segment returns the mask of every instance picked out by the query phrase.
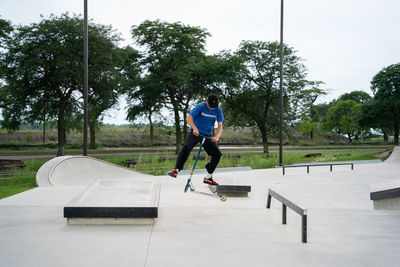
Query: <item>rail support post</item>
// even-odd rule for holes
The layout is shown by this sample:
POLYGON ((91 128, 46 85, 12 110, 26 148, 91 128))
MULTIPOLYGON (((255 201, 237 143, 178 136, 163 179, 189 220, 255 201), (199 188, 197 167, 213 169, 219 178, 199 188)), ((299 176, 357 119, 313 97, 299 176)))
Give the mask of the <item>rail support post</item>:
POLYGON ((286 205, 282 203, 282 224, 286 224, 287 218, 287 209, 286 205))
POLYGON ((302 217, 302 241, 303 243, 307 243, 307 214, 303 214, 302 217))

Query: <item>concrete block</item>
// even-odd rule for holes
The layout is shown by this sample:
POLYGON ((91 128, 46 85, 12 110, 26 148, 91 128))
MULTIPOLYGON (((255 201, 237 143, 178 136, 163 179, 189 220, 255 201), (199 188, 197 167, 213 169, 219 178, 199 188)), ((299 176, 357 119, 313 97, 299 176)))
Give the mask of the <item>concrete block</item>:
POLYGON ((396 179, 387 183, 379 184, 375 184, 370 186, 370 199, 373 200, 373 205, 374 209, 381 210, 400 210, 400 179, 396 179))
POLYGON ((249 192, 251 192, 251 186, 249 185, 239 185, 234 178, 218 178, 219 184, 218 186, 209 185, 211 192, 219 194, 224 194, 229 197, 247 197, 249 192))
POLYGON ((146 180, 113 180, 100 180, 93 183, 79 195, 72 200, 70 204, 64 207, 64 217, 68 219, 68 224, 154 224, 154 219, 158 217, 158 209, 160 189, 160 185, 158 182, 146 180))

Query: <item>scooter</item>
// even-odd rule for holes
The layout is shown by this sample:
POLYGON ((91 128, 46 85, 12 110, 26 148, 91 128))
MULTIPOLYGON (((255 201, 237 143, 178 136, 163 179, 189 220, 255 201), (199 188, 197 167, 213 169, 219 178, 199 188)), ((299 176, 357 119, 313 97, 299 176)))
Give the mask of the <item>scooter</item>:
POLYGON ((198 135, 202 137, 202 139, 193 167, 191 171, 190 176, 188 179, 185 187, 184 190, 185 194, 190 188, 190 192, 211 197, 220 199, 223 203, 224 202, 227 200, 227 196, 225 194, 217 195, 209 193, 203 192, 196 190, 196 189, 191 181, 192 176, 193 174, 198 160, 204 143, 206 139, 212 140, 212 138, 207 136, 201 135, 202 134, 198 135))

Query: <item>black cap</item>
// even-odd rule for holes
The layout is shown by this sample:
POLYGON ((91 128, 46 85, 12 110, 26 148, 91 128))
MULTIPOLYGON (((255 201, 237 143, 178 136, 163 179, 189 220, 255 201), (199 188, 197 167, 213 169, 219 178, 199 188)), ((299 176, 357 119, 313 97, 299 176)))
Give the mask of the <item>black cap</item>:
POLYGON ((218 106, 218 97, 216 95, 212 94, 210 95, 209 95, 207 100, 208 104, 211 108, 217 108, 218 106))

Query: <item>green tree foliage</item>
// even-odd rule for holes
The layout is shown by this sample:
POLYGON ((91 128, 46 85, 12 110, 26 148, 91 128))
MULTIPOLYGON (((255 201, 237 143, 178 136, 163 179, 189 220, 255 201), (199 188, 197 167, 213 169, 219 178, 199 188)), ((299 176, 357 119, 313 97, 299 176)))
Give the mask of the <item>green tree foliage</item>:
POLYGON ((361 136, 365 138, 369 136, 370 134, 370 128, 372 127, 369 127, 363 124, 360 124, 360 119, 362 110, 365 110, 361 107, 365 105, 365 104, 370 102, 372 98, 369 94, 363 91, 351 91, 353 92, 343 94, 336 100, 332 101, 331 105, 335 105, 338 101, 352 100, 359 104, 361 104, 360 108, 360 112, 356 115, 356 123, 358 124, 359 128, 354 136, 356 140, 361 136))
POLYGON ((363 91, 352 91, 352 92, 341 95, 338 99, 338 101, 345 100, 352 100, 360 104, 365 103, 371 100, 372 99, 370 95, 367 93, 363 91))
POLYGON ((311 112, 311 117, 313 121, 317 121, 321 123, 325 122, 326 120, 326 115, 329 109, 332 105, 328 103, 323 103, 321 104, 313 105, 312 114, 311 112))
POLYGON ((308 136, 310 136, 311 141, 313 138, 313 133, 315 132, 319 125, 319 122, 315 121, 313 121, 311 117, 307 116, 303 116, 300 122, 300 129, 303 135, 308 136))
POLYGON ((0 18, 0 50, 2 49, 6 49, 6 42, 10 39, 11 35, 11 34, 14 30, 14 28, 11 23, 11 22, 0 18))
MULTIPOLYGON (((268 136, 272 135, 276 136, 279 128, 279 95, 280 89, 279 85, 280 69, 280 44, 277 42, 245 41, 240 44, 239 49, 235 52, 235 56, 241 59, 243 67, 231 67, 231 69, 238 70, 238 76, 231 75, 231 83, 234 84, 233 80, 240 80, 240 86, 236 87, 227 85, 224 89, 225 106, 227 109, 229 117, 234 120, 236 124, 250 126, 258 129, 261 135, 264 147, 264 153, 268 153, 268 136)), ((284 124, 288 125, 296 119, 304 110, 312 104, 312 99, 311 94, 319 95, 322 91, 318 87, 320 82, 306 81, 306 67, 301 63, 302 59, 295 55, 295 51, 291 48, 285 45, 284 48, 284 65, 283 70, 284 82, 283 86, 284 90, 284 124)))
POLYGON ((76 112, 78 107, 75 95, 82 85, 82 66, 79 62, 82 57, 82 41, 75 37, 81 35, 83 25, 78 17, 70 18, 65 14, 58 18, 53 16, 49 19, 43 19, 40 23, 19 27, 8 47, 9 51, 6 58, 8 69, 7 75, 8 93, 8 106, 3 112, 4 126, 9 129, 17 129, 21 120, 32 122, 42 120, 55 118, 58 122, 58 155, 62 155, 66 139, 66 131, 68 123, 66 119, 69 114, 76 112))
POLYGON ((361 105, 361 109, 357 117, 357 121, 360 126, 364 128, 372 128, 383 131, 383 137, 385 142, 388 142, 388 133, 392 131, 393 126, 391 121, 386 119, 390 115, 391 111, 390 106, 382 105, 383 103, 372 98, 371 100, 361 105))
POLYGON ((151 77, 147 76, 147 77, 138 81, 137 87, 141 89, 137 90, 132 90, 128 92, 127 96, 128 108, 127 119, 132 122, 133 122, 142 116, 146 117, 149 123, 149 129, 150 141, 152 145, 154 141, 154 135, 153 116, 158 113, 159 113, 162 107, 159 97, 162 93, 157 85, 154 84, 152 79, 145 79, 151 77))
MULTIPOLYGON (((178 23, 170 23, 157 21, 145 21, 138 26, 133 26, 131 31, 133 39, 144 50, 141 62, 142 68, 142 75, 147 81, 151 81, 152 87, 158 95, 153 96, 159 99, 164 106, 172 110, 174 118, 176 137, 176 154, 180 151, 182 141, 181 124, 181 112, 185 116, 189 108, 190 103, 199 96, 198 86, 194 82, 196 68, 202 61, 205 56, 205 45, 206 37, 210 35, 206 30, 196 27, 189 26, 178 23)), ((131 90, 144 90, 147 89, 139 86, 131 90)))
POLYGON ((126 90, 126 85, 124 72, 126 68, 131 68, 126 59, 133 59, 133 62, 137 62, 138 52, 131 48, 126 48, 122 49, 117 46, 121 39, 120 35, 115 33, 111 26, 95 24, 89 24, 88 43, 89 57, 88 61, 89 77, 88 108, 88 118, 90 134, 90 149, 96 149, 96 130, 103 119, 105 111, 117 105, 119 96, 123 94, 126 90))
MULTIPOLYGON (((81 113, 83 74, 83 21, 80 17, 64 14, 59 17, 52 15, 47 20, 43 18, 41 22, 25 26, 18 27, 12 39, 8 43, 8 51, 5 61, 7 65, 6 85, 7 97, 7 107, 3 110, 4 126, 9 129, 17 129, 21 121, 36 122, 50 120, 57 120, 58 140, 58 155, 63 155, 66 141, 66 130, 76 126, 76 121, 81 121, 81 113)), ((118 35, 115 35, 110 27, 95 25, 90 25, 89 30, 89 42, 91 51, 89 55, 89 82, 90 86, 89 99, 91 103, 90 116, 91 120, 95 121, 101 110, 107 109, 114 104, 112 99, 115 95, 117 84, 113 79, 118 76, 115 63, 119 62, 116 43, 119 39, 118 35), (104 103, 102 98, 106 98, 104 103)))
POLYGON ((6 95, 3 80, 4 77, 6 72, 5 57, 6 53, 6 44, 9 40, 11 36, 10 36, 14 29, 11 23, 12 22, 10 22, 6 20, 0 19, 0 108, 4 107, 6 104, 6 95))
POLYGON ((391 123, 391 127, 394 132, 394 141, 397 146, 399 144, 400 108, 400 63, 394 64, 384 68, 377 74, 373 78, 371 82, 371 89, 374 94, 374 98, 379 107, 382 108, 382 113, 386 114, 384 119, 391 123))
POLYGON ((327 111, 326 121, 323 127, 329 131, 333 130, 339 134, 347 134, 349 141, 349 143, 352 143, 352 138, 357 135, 357 132, 360 131, 360 127, 357 122, 357 116, 360 111, 361 105, 352 100, 342 100, 335 103, 337 104, 333 106, 327 111))

